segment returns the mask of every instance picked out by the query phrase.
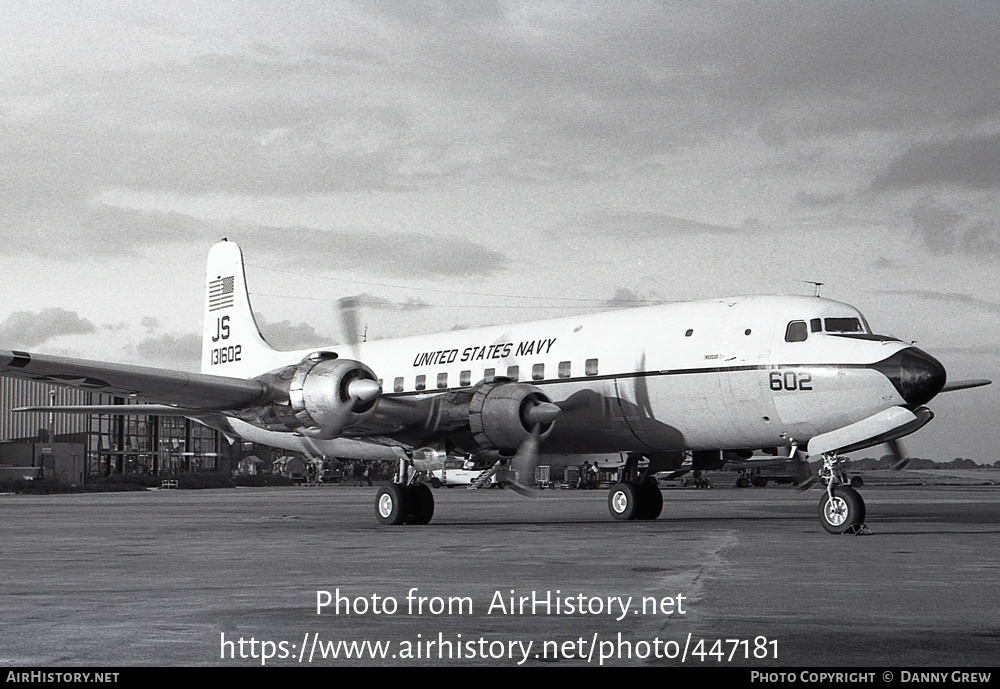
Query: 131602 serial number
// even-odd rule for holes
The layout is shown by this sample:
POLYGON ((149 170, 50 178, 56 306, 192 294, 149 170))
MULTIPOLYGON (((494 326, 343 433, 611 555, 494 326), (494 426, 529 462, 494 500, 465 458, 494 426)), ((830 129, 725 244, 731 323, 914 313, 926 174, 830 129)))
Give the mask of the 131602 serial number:
POLYGON ((215 348, 211 350, 211 364, 214 365, 222 364, 241 360, 241 345, 234 345, 225 347, 215 348))

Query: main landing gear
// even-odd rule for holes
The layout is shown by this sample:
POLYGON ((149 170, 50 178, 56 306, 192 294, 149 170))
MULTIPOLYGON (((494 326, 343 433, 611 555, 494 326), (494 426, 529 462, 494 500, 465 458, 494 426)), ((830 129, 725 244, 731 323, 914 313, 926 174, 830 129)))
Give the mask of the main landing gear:
POLYGON ((622 480, 611 488, 608 497, 608 507, 612 517, 617 520, 654 520, 662 513, 663 497, 655 478, 648 474, 648 471, 638 476, 638 455, 629 454, 622 472, 622 480))
POLYGON ((376 515, 379 522, 385 525, 414 524, 419 525, 428 524, 432 519, 435 506, 433 494, 426 483, 413 482, 415 475, 408 460, 400 459, 393 482, 380 488, 376 498, 376 515))
POLYGON ((819 505, 819 515, 822 526, 828 532, 834 534, 871 534, 865 523, 866 507, 863 499, 858 491, 842 481, 846 474, 839 466, 846 461, 846 457, 830 454, 824 454, 820 478, 825 484, 825 491, 819 505))

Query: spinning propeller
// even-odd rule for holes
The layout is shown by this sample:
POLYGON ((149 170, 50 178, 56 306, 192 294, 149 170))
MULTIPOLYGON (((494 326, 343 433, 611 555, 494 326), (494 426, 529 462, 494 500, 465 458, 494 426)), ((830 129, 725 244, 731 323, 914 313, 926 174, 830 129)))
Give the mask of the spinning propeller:
POLYGON ((522 413, 525 421, 533 426, 530 435, 522 441, 514 457, 510 459, 509 469, 501 474, 500 482, 504 485, 523 495, 534 497, 538 496, 538 489, 533 486, 536 469, 540 461, 539 449, 541 429, 546 425, 554 421, 561 412, 561 408, 555 404, 548 402, 536 402, 522 413))

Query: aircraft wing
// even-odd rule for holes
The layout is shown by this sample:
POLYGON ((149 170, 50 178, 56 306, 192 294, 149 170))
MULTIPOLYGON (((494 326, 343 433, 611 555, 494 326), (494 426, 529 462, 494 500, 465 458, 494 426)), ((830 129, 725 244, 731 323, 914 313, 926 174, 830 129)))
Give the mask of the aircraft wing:
MULTIPOLYGON (((259 381, 157 368, 34 354, 20 351, 0 350, 0 375, 132 398, 158 403, 157 410, 149 413, 164 414, 198 411, 207 412, 239 409, 266 401, 269 395, 267 387, 259 381)), ((46 411, 62 411, 93 412, 95 407, 41 407, 46 411)))

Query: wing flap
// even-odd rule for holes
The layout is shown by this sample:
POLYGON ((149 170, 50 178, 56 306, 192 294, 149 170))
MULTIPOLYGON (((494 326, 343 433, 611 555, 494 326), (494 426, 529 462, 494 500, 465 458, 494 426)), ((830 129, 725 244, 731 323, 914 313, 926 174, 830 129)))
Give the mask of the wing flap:
POLYGON ((35 354, 19 351, 0 350, 0 375, 149 401, 172 407, 185 407, 186 415, 195 415, 195 411, 219 411, 232 410, 264 403, 269 395, 268 389, 261 381, 234 378, 166 369, 35 354))

